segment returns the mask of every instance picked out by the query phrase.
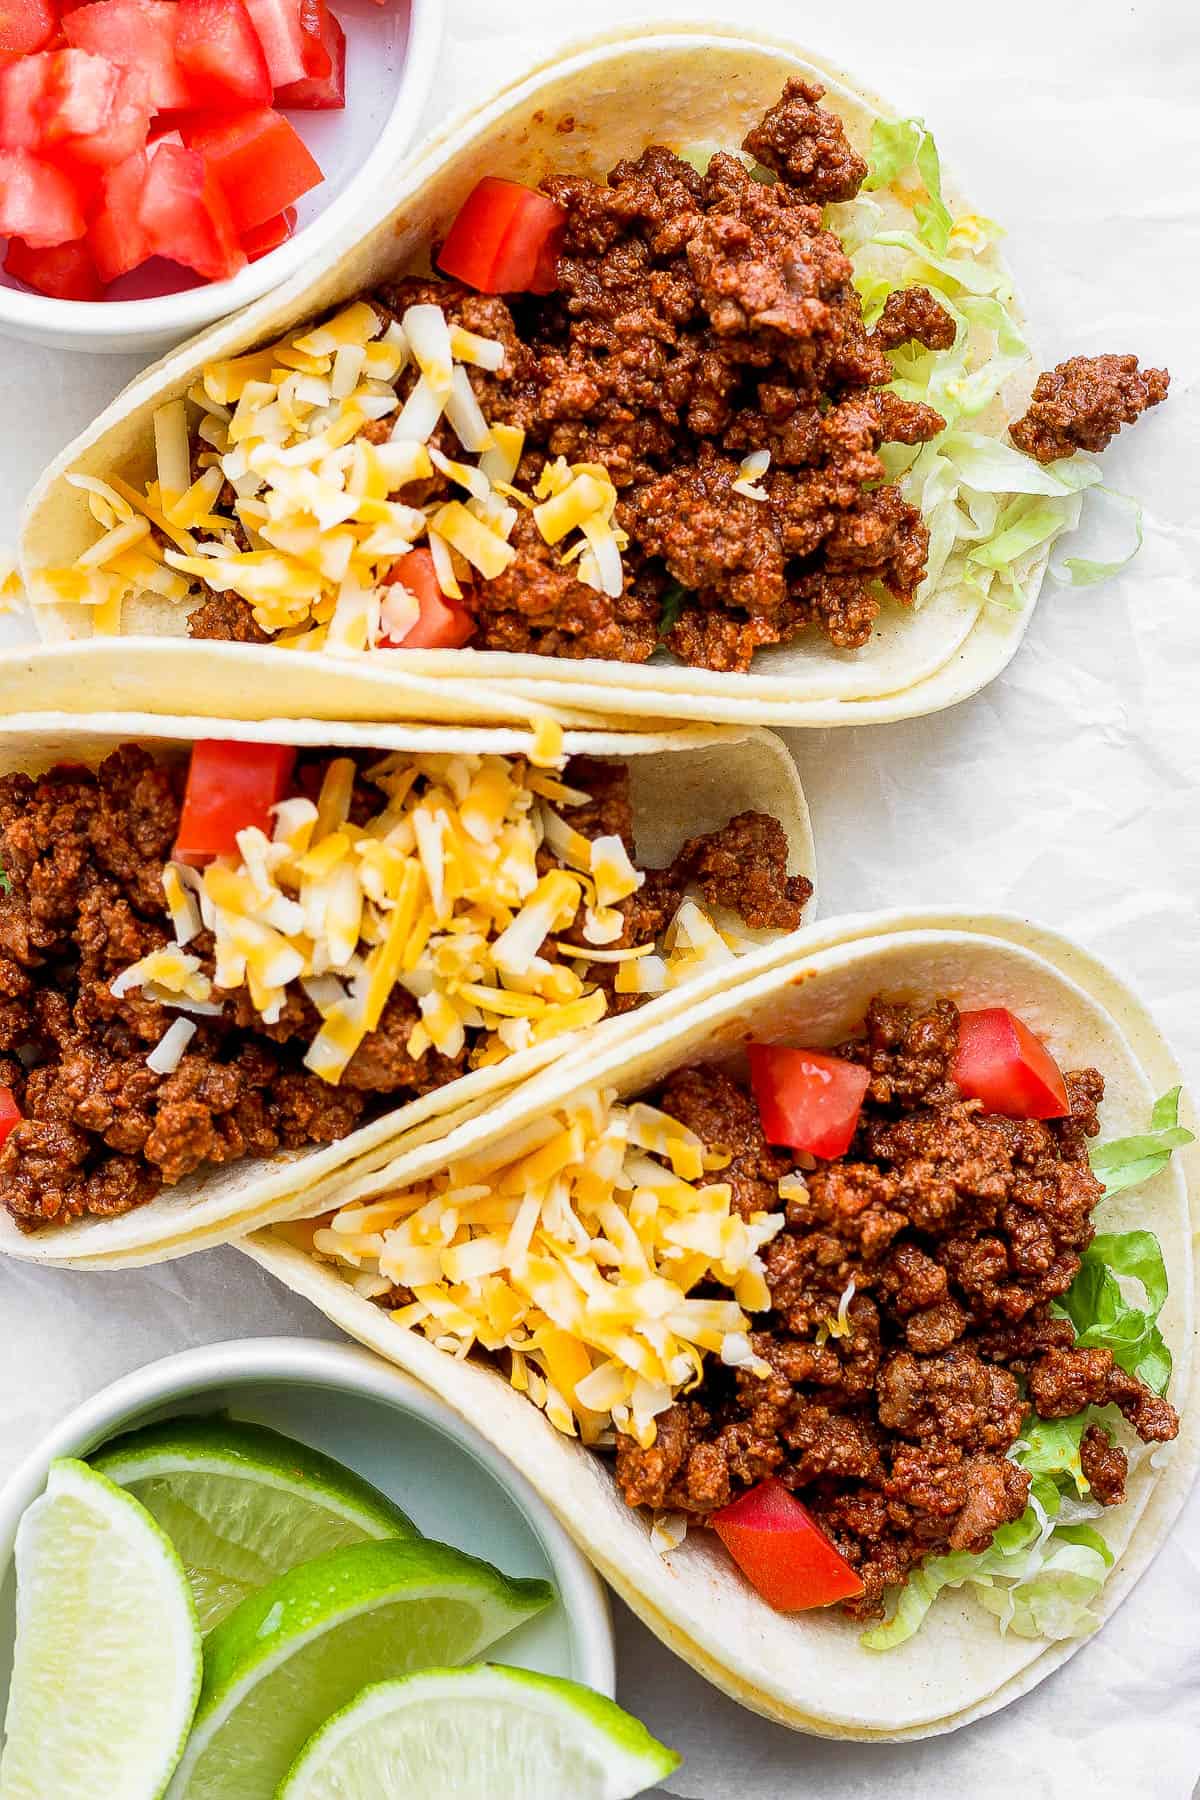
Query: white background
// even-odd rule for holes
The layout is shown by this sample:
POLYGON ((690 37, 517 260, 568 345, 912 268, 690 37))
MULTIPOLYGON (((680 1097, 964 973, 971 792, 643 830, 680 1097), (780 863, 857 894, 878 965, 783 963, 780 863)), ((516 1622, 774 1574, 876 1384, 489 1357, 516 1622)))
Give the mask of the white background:
MULTIPOLYGON (((926 0, 918 7, 880 0, 811 8, 783 0, 727 1, 711 11, 794 37, 849 67, 903 110, 925 114, 976 207, 1008 224, 1008 251, 1046 363, 1076 352, 1132 351, 1173 371, 1171 400, 1106 455, 1109 481, 1145 501, 1147 542, 1134 567, 1107 587, 1079 592, 1047 588, 1017 664, 980 697, 936 719, 854 732, 790 733, 816 817, 825 912, 948 899, 1023 912, 1065 929, 1119 964, 1142 988, 1196 1079, 1200 1072, 1200 647, 1194 515, 1200 468, 1200 422, 1195 389, 1200 240, 1200 23, 1188 0, 926 0)), ((963 1796, 971 1800, 1186 1799, 1200 1771, 1200 1506, 1195 1497, 1167 1548, 1112 1625, 1036 1693, 991 1721, 925 1745, 878 1748, 820 1743, 765 1725, 724 1700, 660 1648, 626 1613, 619 1617, 622 1699, 687 1757, 671 1787, 695 1800, 963 1796)), ((192 1258, 160 1273, 89 1277, 11 1267, 0 1272, 3 1386, 0 1475, 69 1407, 122 1372, 190 1343, 284 1331, 331 1335, 324 1325, 230 1251, 192 1258)), ((0 339, 0 541, 14 538, 20 502, 40 467, 137 369, 135 360, 54 354, 0 339)), ((493 86, 568 35, 692 9, 668 0, 447 0, 448 39, 430 119, 493 86)))

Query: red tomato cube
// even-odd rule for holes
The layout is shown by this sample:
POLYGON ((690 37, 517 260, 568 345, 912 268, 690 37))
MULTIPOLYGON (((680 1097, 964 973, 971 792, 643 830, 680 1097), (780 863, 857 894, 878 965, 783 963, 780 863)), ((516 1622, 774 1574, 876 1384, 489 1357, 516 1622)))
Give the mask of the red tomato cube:
POLYGON ((291 237, 295 229, 297 217, 295 208, 289 207, 274 218, 242 235, 242 246, 249 260, 253 262, 277 248, 291 237))
POLYGON ((39 51, 52 41, 58 26, 58 16, 50 0, 0 0, 0 59, 23 56, 39 51))
POLYGON ((767 1141, 829 1159, 843 1155, 853 1140, 870 1073, 859 1065, 815 1051, 791 1049, 773 1045, 750 1045, 748 1051, 752 1084, 767 1141))
POLYGON ((4 263, 6 272, 29 287, 49 297, 75 301, 99 301, 104 291, 86 240, 81 239, 44 249, 34 249, 17 238, 9 241, 4 263))
POLYGON ((0 1090, 0 1145, 4 1142, 23 1117, 11 1089, 3 1086, 0 1090))
POLYGON ((728 1506, 713 1514, 709 1521, 743 1573, 767 1603, 780 1611, 797 1611, 820 1607, 862 1594, 865 1585, 809 1513, 809 1510, 774 1478, 761 1482, 728 1506))
POLYGON ((300 0, 244 0, 265 55, 273 90, 301 79, 306 76, 304 34, 300 17, 300 0))
POLYGON ((321 5, 321 35, 329 60, 329 72, 323 77, 309 77, 276 90, 276 105, 287 109, 314 110, 342 109, 345 104, 346 74, 346 38, 341 24, 328 8, 321 5))
POLYGON ((494 177, 484 177, 468 195, 454 221, 436 261, 442 272, 486 293, 551 292, 556 284, 555 266, 566 219, 564 211, 544 195, 521 184, 494 177))
POLYGON ((1018 1017, 1003 1007, 960 1012, 958 1052, 952 1075, 963 1097, 979 1099, 987 1112, 1020 1118, 1045 1119, 1067 1116, 1071 1109, 1063 1075, 1046 1047, 1018 1017))
POLYGON ((294 747, 221 740, 199 740, 193 748, 174 855, 177 860, 197 867, 222 854, 237 855, 237 832, 255 826, 269 835, 272 823, 270 809, 286 795, 296 755, 294 747))
POLYGON ((289 122, 273 109, 259 109, 210 119, 192 115, 181 124, 185 143, 195 151, 202 152, 228 203, 236 230, 244 233, 274 217, 323 180, 321 169, 289 122))
POLYGON ((187 83, 177 61, 175 43, 177 8, 173 0, 99 0, 66 13, 62 26, 71 45, 105 56, 122 67, 141 71, 146 79, 151 101, 158 111, 182 109, 190 103, 187 83))
POLYGON ((224 193, 205 157, 195 150, 163 142, 148 159, 148 171, 138 210, 138 219, 145 232, 150 254, 166 257, 211 280, 226 280, 247 264, 224 193))
POLYGON ((0 236, 20 238, 32 249, 50 248, 83 236, 86 223, 74 188, 68 176, 55 166, 30 155, 26 150, 0 150, 0 236))
POLYGON ((50 69, 49 56, 41 54, 27 56, 0 69, 0 147, 36 151, 43 147, 43 110, 50 69))
POLYGON ((243 0, 177 0, 176 57, 187 82, 193 106, 227 110, 270 105, 273 91, 265 54, 243 0))
POLYGON ((89 248, 102 282, 110 282, 131 271, 149 258, 151 251, 146 231, 140 219, 140 202, 149 174, 149 159, 145 151, 138 151, 103 174, 102 205, 90 225, 88 235, 89 248))
MULTIPOLYGON (((392 566, 385 579, 387 583, 398 583, 418 601, 419 617, 398 637, 384 636, 380 647, 415 649, 436 648, 459 648, 467 642, 476 629, 475 620, 462 604, 443 594, 438 581, 431 551, 421 548, 409 552, 392 566)), ((386 596, 383 610, 386 618, 386 596)))

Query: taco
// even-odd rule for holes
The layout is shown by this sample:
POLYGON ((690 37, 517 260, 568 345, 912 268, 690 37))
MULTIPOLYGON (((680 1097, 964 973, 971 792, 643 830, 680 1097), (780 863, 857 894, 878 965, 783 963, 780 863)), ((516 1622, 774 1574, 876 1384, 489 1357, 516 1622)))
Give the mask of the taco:
POLYGON ((93 721, 32 714, 0 738, 0 960, 4 1001, 0 1016, 0 1250, 39 1261, 145 1261, 220 1238, 324 1174, 389 1158, 395 1133, 436 1135, 446 1122, 485 1110, 510 1085, 580 1040, 602 1042, 682 1003, 684 983, 719 988, 738 954, 756 955, 800 924, 811 897, 812 847, 805 804, 786 750, 767 732, 713 730, 570 739, 550 766, 531 733, 418 726, 218 725, 128 716, 93 721))
POLYGON ((870 915, 805 935, 727 989, 599 1057, 571 1056, 433 1146, 403 1146, 390 1166, 311 1198, 320 1215, 256 1233, 242 1247, 354 1336, 418 1376, 508 1449, 622 1596, 670 1646, 743 1703, 797 1728, 835 1737, 904 1738, 948 1730, 1004 1705, 1055 1670, 1114 1609, 1160 1545, 1193 1478, 1200 1442, 1191 1378, 1194 1326, 1189 1131, 1179 1124, 1179 1072, 1147 1014, 1115 976, 1070 944, 1019 921, 870 915))
POLYGON ((162 710, 192 708, 255 676, 265 710, 296 682, 328 713, 313 672, 338 660, 358 716, 388 716, 400 673, 443 674, 611 718, 651 715, 812 725, 891 718, 950 704, 994 677, 1018 645, 1055 542, 1101 475, 1087 455, 1166 393, 1167 376, 1125 355, 1070 359, 1036 383, 995 226, 953 192, 922 122, 896 117, 848 80, 794 49, 732 32, 664 27, 566 53, 451 127, 399 173, 377 223, 314 280, 294 283, 170 356, 132 386, 49 470, 30 501, 21 554, 42 635, 70 643, 74 679, 128 679, 131 660, 115 633, 191 635, 191 656, 158 654, 162 710))

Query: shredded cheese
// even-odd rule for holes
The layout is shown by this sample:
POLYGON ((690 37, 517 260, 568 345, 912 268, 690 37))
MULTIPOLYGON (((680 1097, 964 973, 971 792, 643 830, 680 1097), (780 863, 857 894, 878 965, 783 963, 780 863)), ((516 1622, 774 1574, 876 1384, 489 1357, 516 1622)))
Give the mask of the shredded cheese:
POLYGON ((657 1418, 680 1392, 697 1386, 708 1354, 764 1375, 768 1368, 749 1351, 749 1312, 769 1306, 761 1249, 783 1228, 783 1213, 758 1212, 746 1221, 732 1210, 730 1185, 712 1177, 723 1163, 684 1125, 651 1107, 618 1105, 614 1091, 595 1089, 449 1165, 423 1184, 365 1203, 349 1203, 312 1231, 311 1248, 349 1280, 400 1286, 412 1294, 392 1316, 460 1357, 477 1347, 509 1358, 511 1384, 531 1398, 561 1431, 596 1444, 612 1426, 647 1446, 655 1440, 657 1418), (725 1298, 696 1296, 702 1283, 727 1289, 725 1298))
POLYGON ((544 467, 532 493, 514 486, 526 441, 519 427, 488 421, 471 380, 471 368, 494 373, 504 367, 504 344, 451 324, 439 305, 419 303, 388 324, 372 305, 360 300, 315 328, 243 357, 211 364, 188 394, 165 403, 154 415, 155 475, 141 493, 122 480, 72 474, 103 533, 72 565, 41 570, 41 592, 50 600, 89 608, 94 632, 119 630, 123 601, 145 590, 175 603, 205 590, 237 594, 275 642, 351 657, 401 640, 414 618, 388 604, 388 578, 394 563, 418 545, 430 549, 439 585, 449 598, 463 599, 463 581, 495 580, 515 559, 511 536, 522 509, 531 509, 539 532, 584 582, 615 598, 623 592, 625 534, 615 522, 616 490, 603 466, 558 460, 544 467), (462 490, 463 497, 408 504, 401 496, 436 472, 462 490), (463 456, 448 455, 432 436, 445 427, 457 438, 463 456), (375 444, 363 431, 391 419, 387 441, 375 444), (199 415, 189 435, 189 404, 199 415))
MULTIPOLYGON (((609 1004, 591 966, 615 962, 618 990, 650 993, 663 990, 734 954, 700 908, 686 899, 667 933, 675 949, 646 944, 603 948, 625 925, 615 904, 636 892, 643 882, 618 837, 587 838, 571 829, 559 811, 588 799, 518 758, 393 753, 366 772, 378 795, 378 811, 361 826, 350 823, 357 765, 345 755, 330 760, 316 801, 297 796, 277 804, 270 835, 254 826, 238 833, 236 855, 218 857, 199 872, 172 862, 163 871, 163 890, 176 941, 119 973, 111 987, 118 997, 134 989, 179 1011, 218 1013, 222 993, 244 988, 265 1024, 281 1020, 292 984, 299 984, 321 1018, 304 1059, 309 1069, 335 1084, 398 988, 408 995, 413 1016, 405 1047, 414 1059, 430 1050, 457 1059, 474 1033, 470 1062, 475 1067, 601 1020, 609 1004), (212 975, 187 947, 203 930, 213 934, 212 975), (622 976, 654 964, 661 973, 647 985, 622 988, 622 976), (538 857, 548 850, 561 865, 540 871, 538 857)), ((539 747, 547 755, 562 751, 552 733, 539 747)))

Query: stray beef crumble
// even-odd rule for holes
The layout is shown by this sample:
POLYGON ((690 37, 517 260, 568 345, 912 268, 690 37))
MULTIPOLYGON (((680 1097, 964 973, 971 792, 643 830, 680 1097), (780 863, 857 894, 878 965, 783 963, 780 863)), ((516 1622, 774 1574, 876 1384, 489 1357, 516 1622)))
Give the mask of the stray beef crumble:
MULTIPOLYGON (((1041 1418, 1066 1418, 1090 1404, 1115 1403, 1144 1440, 1170 1439, 1179 1427, 1173 1407, 1115 1364, 1108 1350, 1076 1348, 1072 1324, 1049 1310, 1070 1285, 1095 1231, 1090 1216, 1103 1191, 1086 1158, 1104 1082, 1092 1068, 1066 1075, 1071 1115, 1044 1123, 983 1114, 979 1102, 963 1101, 951 1077, 958 1041, 958 1011, 943 1001, 926 1012, 875 1000, 863 1035, 837 1052, 869 1069, 871 1078, 854 1142, 843 1159, 815 1164, 802 1197, 786 1201, 786 1227, 765 1250, 772 1307, 750 1339, 769 1375, 709 1366, 699 1389, 659 1417, 657 1440, 648 1450, 619 1435, 616 1474, 626 1502, 705 1516, 770 1475, 799 1495, 865 1584, 845 1610, 860 1618, 879 1614, 883 1594, 929 1554, 948 1549, 983 1551, 997 1529, 1025 1511, 1031 1477, 1007 1457, 1030 1405, 1041 1418), (845 1335, 829 1330, 843 1304, 845 1335)), ((721 1069, 702 1066, 679 1070, 665 1082, 656 1103, 732 1160, 716 1179, 729 1179, 738 1213, 780 1209, 778 1182, 795 1160, 767 1144, 753 1099, 721 1069)), ((1080 1455, 1095 1498, 1107 1506, 1123 1500, 1127 1458, 1101 1425, 1085 1433, 1080 1455)))
MULTIPOLYGON (((184 770, 125 744, 93 771, 64 763, 35 778, 18 773, 0 779, 0 857, 9 885, 0 898, 0 1080, 10 1087, 23 1115, 0 1151, 0 1199, 21 1229, 127 1212, 199 1168, 339 1140, 388 1101, 440 1087, 466 1068, 471 1045, 452 1060, 430 1049, 414 1060, 405 1047, 419 1010, 406 989, 394 989, 377 1028, 362 1041, 336 1087, 303 1068, 303 1057, 320 1021, 301 989, 290 989, 281 1019, 269 1026, 255 1012, 244 988, 221 995, 222 1015, 202 1018, 176 1070, 161 1076, 145 1060, 178 1014, 133 990, 118 998, 110 991, 116 974, 174 939, 161 881, 178 829, 184 770)), ((645 888, 621 904, 628 932, 662 931, 689 884, 754 925, 797 926, 812 884, 787 874, 787 842, 777 821, 746 812, 716 832, 689 841, 669 869, 648 872, 645 888)), ((634 850, 626 766, 578 759, 565 774, 593 796, 572 821, 589 836, 617 833, 634 850)), ((302 752, 294 776, 296 791, 315 797, 329 758, 302 752)), ((359 823, 377 809, 380 795, 359 770, 350 817, 359 823)), ((204 933, 191 944, 211 974, 211 939, 204 933)), ((638 996, 613 996, 614 1003, 638 1004, 638 996)))
POLYGON ((1170 378, 1166 369, 1141 369, 1134 355, 1075 356, 1039 376, 1028 411, 1011 427, 1011 436, 1017 447, 1044 464, 1071 455, 1078 449, 1101 452, 1124 425, 1135 422, 1144 411, 1166 399, 1170 378))

